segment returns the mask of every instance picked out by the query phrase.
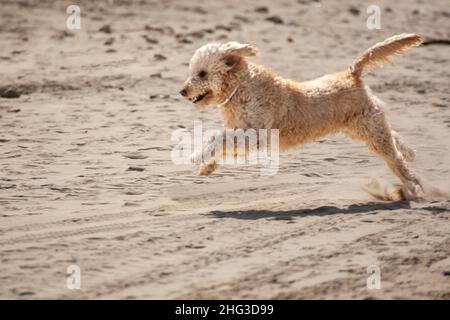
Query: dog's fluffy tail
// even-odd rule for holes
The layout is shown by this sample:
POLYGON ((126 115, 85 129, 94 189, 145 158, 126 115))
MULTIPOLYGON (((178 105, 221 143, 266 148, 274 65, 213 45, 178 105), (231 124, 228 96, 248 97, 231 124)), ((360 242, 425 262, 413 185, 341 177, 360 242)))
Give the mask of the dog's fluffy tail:
POLYGON ((422 37, 416 34, 402 34, 394 36, 376 44, 367 50, 354 61, 350 68, 351 73, 356 77, 360 77, 364 72, 369 70, 376 66, 390 61, 389 58, 393 55, 402 53, 411 47, 420 45, 423 41, 422 37))

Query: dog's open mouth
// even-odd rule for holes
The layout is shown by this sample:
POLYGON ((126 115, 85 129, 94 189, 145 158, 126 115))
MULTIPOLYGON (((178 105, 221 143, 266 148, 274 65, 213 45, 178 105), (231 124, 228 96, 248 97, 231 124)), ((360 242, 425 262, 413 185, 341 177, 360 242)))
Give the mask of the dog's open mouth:
POLYGON ((199 102, 205 98, 210 92, 208 91, 195 97, 190 100, 194 103, 194 104, 199 102))

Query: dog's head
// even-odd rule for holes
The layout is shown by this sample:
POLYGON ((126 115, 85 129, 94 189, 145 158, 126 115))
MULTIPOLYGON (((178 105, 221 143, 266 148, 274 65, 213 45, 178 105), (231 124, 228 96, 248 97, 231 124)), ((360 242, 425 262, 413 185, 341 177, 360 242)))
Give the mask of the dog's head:
POLYGON ((246 65, 245 57, 257 55, 257 49, 249 44, 243 44, 236 42, 229 42, 225 44, 215 43, 207 44, 197 49, 190 61, 188 79, 186 80, 180 93, 194 103, 196 107, 202 107, 208 105, 219 104, 224 102, 230 94, 239 79, 240 72, 245 69, 246 65))

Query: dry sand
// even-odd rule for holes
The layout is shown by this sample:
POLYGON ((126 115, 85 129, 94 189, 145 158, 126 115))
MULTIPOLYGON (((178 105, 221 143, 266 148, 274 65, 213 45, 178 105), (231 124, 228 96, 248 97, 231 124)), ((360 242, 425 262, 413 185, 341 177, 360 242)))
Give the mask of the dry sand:
MULTIPOLYGON (((262 54, 255 60, 270 66, 284 76, 303 81, 346 68, 359 52, 386 37, 403 32, 415 32, 427 37, 450 38, 449 1, 376 1, 382 11, 382 30, 366 29, 366 8, 372 2, 350 1, 202 1, 197 3, 186 1, 109 1, 81 2, 81 31, 68 31, 65 26, 67 1, 0 1, 0 95, 19 98, 0 98, 0 298, 317 298, 393 298, 450 299, 450 202, 445 194, 422 203, 381 203, 360 189, 375 177, 390 184, 397 182, 384 163, 369 152, 365 146, 337 135, 282 155, 279 174, 262 178, 257 167, 224 167, 209 177, 198 177, 192 165, 174 165, 169 157, 174 143, 170 139, 173 130, 183 127, 192 131, 194 119, 203 119, 205 128, 219 128, 222 122, 215 106, 198 111, 176 94, 187 73, 187 63, 194 50, 205 42, 235 40, 257 44, 262 54), (73 263, 81 267, 81 290, 66 289, 66 268, 73 263), (376 264, 381 270, 381 290, 366 288, 367 266, 376 264)), ((386 102, 389 119, 407 142, 419 152, 413 168, 426 183, 445 193, 449 191, 450 169, 449 46, 431 45, 413 49, 395 63, 364 77, 375 93, 386 102)))

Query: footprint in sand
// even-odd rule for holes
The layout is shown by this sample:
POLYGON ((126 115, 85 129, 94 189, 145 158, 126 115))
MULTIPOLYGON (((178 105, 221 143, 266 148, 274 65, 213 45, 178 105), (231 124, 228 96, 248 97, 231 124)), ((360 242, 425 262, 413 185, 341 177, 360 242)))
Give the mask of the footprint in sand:
POLYGON ((144 155, 143 155, 139 153, 129 153, 124 155, 125 158, 134 159, 146 159, 149 157, 144 155))

